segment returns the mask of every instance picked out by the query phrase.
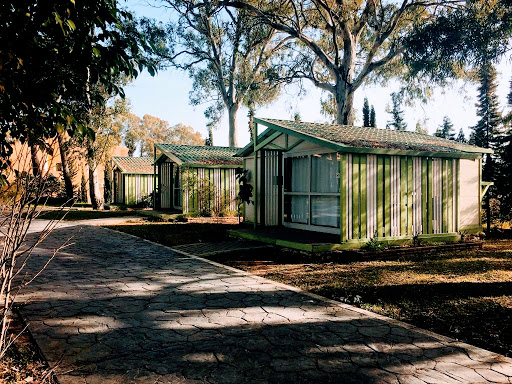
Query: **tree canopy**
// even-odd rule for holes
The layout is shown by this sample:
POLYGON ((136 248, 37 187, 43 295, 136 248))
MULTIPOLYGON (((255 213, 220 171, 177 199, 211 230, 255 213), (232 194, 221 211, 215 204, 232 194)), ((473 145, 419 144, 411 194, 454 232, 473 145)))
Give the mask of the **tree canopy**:
POLYGON ((198 5, 197 1, 189 0, 162 0, 176 15, 178 21, 169 23, 166 27, 157 24, 150 20, 144 20, 143 25, 159 43, 157 55, 161 60, 162 65, 170 65, 187 71, 193 82, 193 88, 189 96, 192 105, 208 104, 205 113, 211 127, 217 125, 224 112, 228 111, 229 133, 229 146, 237 146, 237 113, 241 106, 253 107, 266 104, 272 101, 278 96, 283 79, 278 73, 280 68, 278 57, 289 38, 278 35, 274 29, 254 18, 248 11, 241 9, 226 8, 214 1, 206 1, 198 5))
POLYGON ((67 0, 48 1, 8 0, 0 3, 0 18, 3 22, 0 37, 0 171, 8 166, 13 140, 26 141, 42 146, 47 138, 54 137, 57 132, 65 130, 72 135, 76 133, 93 136, 93 131, 88 128, 86 122, 87 114, 77 113, 76 103, 86 103, 91 106, 96 102, 103 103, 101 92, 96 92, 92 84, 98 84, 110 94, 123 95, 123 88, 116 82, 120 74, 133 78, 145 67, 154 74, 154 67, 144 54, 149 47, 142 35, 135 30, 130 12, 119 9, 115 1, 101 0, 87 2, 67 0))

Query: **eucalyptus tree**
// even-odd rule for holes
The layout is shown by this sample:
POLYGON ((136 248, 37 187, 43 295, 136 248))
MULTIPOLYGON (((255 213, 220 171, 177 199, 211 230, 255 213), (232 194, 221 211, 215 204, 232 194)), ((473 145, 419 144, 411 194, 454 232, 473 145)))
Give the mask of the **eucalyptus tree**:
POLYGON ((402 0, 397 2, 391 1, 368 0, 335 2, 330 0, 280 0, 268 1, 262 7, 247 0, 225 0, 223 4, 250 11, 259 20, 293 38, 296 43, 297 54, 291 58, 296 60, 292 77, 311 80, 314 85, 327 92, 335 106, 334 111, 337 122, 341 124, 353 124, 353 105, 355 92, 364 84, 370 82, 384 82, 391 77, 406 78, 407 71, 402 61, 404 50, 403 39, 415 26, 428 24, 434 22, 438 12, 448 7, 454 7, 463 2, 456 0, 402 0))
MULTIPOLYGON (((240 9, 225 8, 216 1, 206 1, 199 3, 194 0, 165 0, 166 5, 173 10, 176 21, 168 24, 165 30, 160 26, 163 33, 153 35, 161 39, 155 46, 159 47, 157 54, 162 60, 162 65, 170 65, 188 72, 193 81, 193 88, 189 95, 191 104, 195 105, 210 104, 205 113, 210 127, 217 124, 226 110, 229 123, 229 146, 237 146, 237 117, 239 109, 244 105, 251 108, 269 103, 277 97, 282 83, 277 57, 285 46, 290 37, 282 37, 271 27, 254 18, 248 11, 240 9)), ((146 26, 154 31, 156 24, 146 20, 146 26)), ((265 0, 251 2, 257 6, 264 4, 265 0)))

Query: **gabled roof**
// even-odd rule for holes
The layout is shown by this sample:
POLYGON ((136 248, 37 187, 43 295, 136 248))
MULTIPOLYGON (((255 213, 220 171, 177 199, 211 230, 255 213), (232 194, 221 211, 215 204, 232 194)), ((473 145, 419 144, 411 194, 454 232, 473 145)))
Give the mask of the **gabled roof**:
MULTIPOLYGON (((276 131, 298 137, 304 140, 313 142, 319 145, 336 150, 356 153, 361 152, 381 154, 407 154, 421 156, 462 157, 476 158, 483 153, 492 153, 492 150, 415 132, 352 126, 332 124, 323 124, 259 118, 255 118, 254 122, 270 128, 258 136, 258 141, 269 137, 271 133, 276 131)), ((253 146, 252 142, 238 152, 237 156, 246 156, 253 152, 253 146)))
POLYGON ((154 170, 152 157, 133 157, 129 156, 123 157, 114 156, 112 159, 114 163, 123 173, 146 174, 153 174, 154 170))
POLYGON ((242 159, 234 157, 235 153, 241 148, 212 146, 202 146, 182 145, 167 143, 154 144, 162 153, 157 160, 158 161, 162 156, 166 156, 179 165, 196 165, 213 166, 217 165, 238 166, 242 166, 242 159))

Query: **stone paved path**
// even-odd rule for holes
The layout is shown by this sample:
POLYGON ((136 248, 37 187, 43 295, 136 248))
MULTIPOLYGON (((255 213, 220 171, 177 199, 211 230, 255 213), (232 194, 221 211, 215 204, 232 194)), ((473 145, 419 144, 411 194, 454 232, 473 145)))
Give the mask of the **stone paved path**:
POLYGON ((73 242, 18 299, 27 302, 22 310, 41 349, 57 373, 61 383, 289 383, 411 383, 512 382, 512 360, 489 352, 444 338, 371 313, 302 293, 298 290, 194 257, 176 253, 168 248, 110 230, 87 226, 78 232, 75 226, 57 229, 47 243, 40 248, 34 261, 40 263, 65 239, 74 234, 73 242))

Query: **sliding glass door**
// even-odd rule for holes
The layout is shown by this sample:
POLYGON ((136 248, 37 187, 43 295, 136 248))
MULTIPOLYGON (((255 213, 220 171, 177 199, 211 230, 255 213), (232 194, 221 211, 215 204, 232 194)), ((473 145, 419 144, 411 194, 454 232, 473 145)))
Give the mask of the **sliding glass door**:
POLYGON ((340 225, 340 210, 339 203, 340 199, 339 156, 335 153, 313 153, 288 156, 285 160, 284 174, 285 178, 284 193, 284 221, 287 226, 313 230, 337 233, 340 225))

